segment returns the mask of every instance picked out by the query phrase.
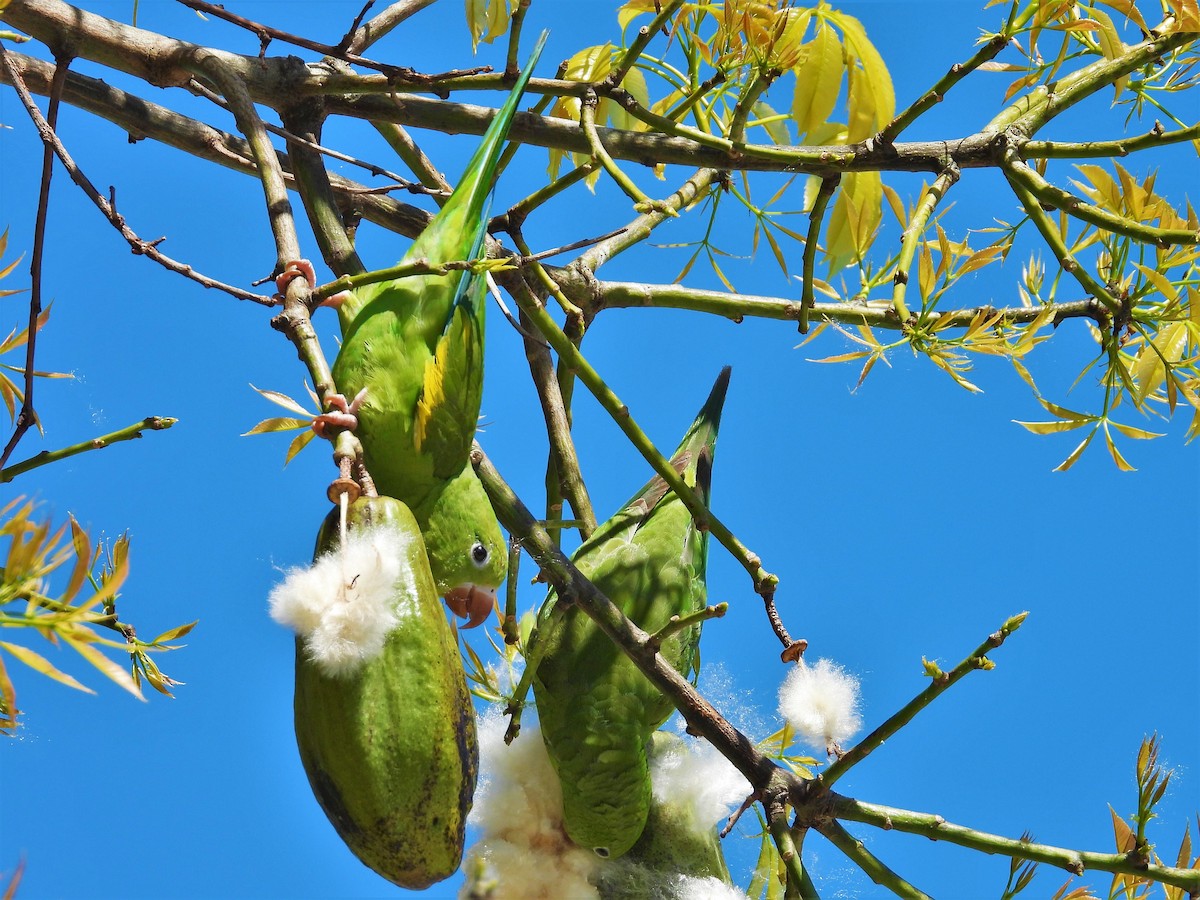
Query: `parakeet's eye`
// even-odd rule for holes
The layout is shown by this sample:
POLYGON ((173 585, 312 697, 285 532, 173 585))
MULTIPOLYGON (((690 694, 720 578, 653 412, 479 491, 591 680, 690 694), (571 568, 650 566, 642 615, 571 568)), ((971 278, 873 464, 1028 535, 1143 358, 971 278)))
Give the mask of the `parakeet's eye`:
POLYGON ((470 552, 472 563, 479 568, 483 568, 488 562, 490 558, 490 553, 487 547, 480 541, 476 541, 472 546, 470 552))
POLYGON ((610 853, 608 848, 604 847, 594 847, 594 852, 598 857, 606 859, 609 857, 610 853))

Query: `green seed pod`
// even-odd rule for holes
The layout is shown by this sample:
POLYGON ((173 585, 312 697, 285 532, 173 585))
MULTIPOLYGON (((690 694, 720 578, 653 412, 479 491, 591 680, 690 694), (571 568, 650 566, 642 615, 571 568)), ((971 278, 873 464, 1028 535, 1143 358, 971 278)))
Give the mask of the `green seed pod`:
MULTIPOLYGON (((403 888, 422 889, 455 873, 461 860, 465 826, 477 779, 478 753, 474 716, 456 641, 435 588, 419 529, 408 507, 392 498, 360 498, 349 507, 347 529, 351 536, 372 527, 386 526, 402 533, 400 573, 392 589, 395 623, 383 640, 382 650, 350 670, 329 674, 302 637, 296 643, 295 731, 301 759, 317 800, 346 845, 374 871, 403 888)), ((337 509, 322 524, 317 543, 317 557, 337 547, 337 509)), ((348 570, 347 581, 359 576, 348 570)))

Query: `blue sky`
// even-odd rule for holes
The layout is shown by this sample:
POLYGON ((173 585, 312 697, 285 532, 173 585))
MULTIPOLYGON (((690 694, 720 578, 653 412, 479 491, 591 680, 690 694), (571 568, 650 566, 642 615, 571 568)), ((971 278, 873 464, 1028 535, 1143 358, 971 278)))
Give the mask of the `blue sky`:
MULTIPOLYGON (((1134 759, 1141 737, 1157 730, 1176 774, 1151 833, 1171 862, 1200 792, 1196 502, 1200 497, 1194 448, 1183 445, 1184 422, 1133 422, 1169 436, 1122 446, 1137 472, 1121 475, 1098 445, 1068 474, 1050 472, 1078 439, 1034 437, 1011 421, 1045 416, 1006 362, 981 360, 971 377, 986 393, 969 395, 927 362, 899 351, 856 392, 857 368, 808 363, 851 348, 831 332, 800 350, 793 326, 760 320, 740 324, 672 311, 607 310, 595 321, 584 351, 660 447, 673 448, 723 364, 734 366, 714 473, 713 509, 780 577, 778 604, 791 632, 862 678, 864 717, 870 729, 922 689, 921 656, 952 666, 1016 611, 1030 610, 1028 622, 995 656, 996 670, 971 675, 839 784, 840 791, 873 802, 931 812, 963 825, 1080 849, 1111 850, 1110 811, 1134 812, 1134 759)), ((38 387, 45 442, 29 435, 16 458, 107 432, 151 414, 179 417, 176 428, 25 475, 5 491, 36 495, 56 522, 72 513, 97 536, 131 535, 133 571, 119 608, 147 636, 199 617, 186 649, 158 659, 166 673, 185 682, 175 698, 138 703, 63 651, 36 647, 101 693, 86 697, 9 663, 27 722, 17 739, 0 742, 0 871, 27 859, 22 898, 387 897, 398 893, 345 850, 313 801, 295 750, 291 721, 292 637, 266 617, 266 597, 281 568, 307 560, 333 468, 317 445, 281 470, 286 437, 238 437, 274 410, 248 384, 303 396, 303 368, 264 310, 197 287, 134 255, 60 170, 53 189, 45 288, 55 307, 39 346, 39 366, 77 375, 38 387)), ((119 209, 143 237, 168 236, 164 252, 239 285, 269 273, 275 257, 257 184, 63 107, 60 135, 97 185, 115 184, 119 209)), ((709 598, 730 603, 728 617, 705 628, 701 685, 733 720, 762 738, 776 728, 775 693, 787 670, 744 571, 714 543, 709 564, 709 598)), ((957 2, 842 4, 863 21, 890 67, 902 106, 969 53, 980 28, 999 25, 1001 12, 957 2)), ((495 314, 489 332, 484 449, 531 507, 539 506, 546 444, 519 337, 495 314)), ((938 897, 999 896, 1008 862, 916 838, 852 828, 887 864, 938 897)), ((574 410, 581 461, 598 514, 606 516, 647 478, 647 467, 581 387, 574 410)), ((41 147, 14 94, 0 90, 0 210, 15 251, 30 247, 41 147)), ((374 54, 430 71, 466 64, 471 50, 459 3, 442 3, 416 17, 374 54)), ((594 198, 581 187, 528 223, 535 250, 621 226, 629 203, 603 180, 594 198)), ((620 37, 606 3, 534 3, 526 30, 552 29, 539 75, 580 47, 620 37)), ((1090 378, 1066 393, 1095 350, 1078 323, 1067 323, 1029 362, 1045 393, 1079 408, 1100 405, 1090 378)), ((978 129, 992 114, 1008 82, 1004 75, 978 75, 912 129, 910 138, 952 138, 978 129)), ((345 31, 358 2, 231 4, 241 14, 333 42, 345 31)), ((191 40, 255 54, 254 38, 170 3, 142 2, 140 25, 191 40)), ((949 220, 959 232, 1018 214, 992 174, 966 172, 949 220)), ((814 836, 809 845, 823 897, 880 895, 833 847, 814 836)), ((798 287, 765 254, 721 262, 740 291, 798 298, 798 287)), ((601 270, 606 279, 669 282, 683 265, 686 250, 636 250, 601 270)), ((1021 253, 959 286, 963 305, 1014 303, 1021 253)), ((524 149, 497 188, 494 209, 503 209, 544 177, 544 151, 524 149)), ((1047 136, 1114 135, 1107 92, 1047 136)), ((1138 174, 1162 164, 1159 188, 1180 200, 1194 157, 1161 155, 1125 161, 1138 174)), ((748 257, 750 220, 730 202, 719 219, 724 250, 748 257)), ((358 237, 368 262, 381 267, 403 254, 404 241, 365 226, 358 237)), ((419 138, 447 173, 457 173, 474 138, 419 138)), ((757 845, 744 825, 725 842, 735 875, 744 886, 757 845)), ((359 126, 331 132, 363 156, 391 163, 389 152, 359 126)), ((179 94, 129 87, 230 128, 223 115, 179 94)), ((694 213, 663 229, 658 244, 696 240, 704 222, 694 213)), ((1044 867, 1031 891, 1048 896, 1067 876, 1044 867)), ((522 569, 522 608, 539 603, 528 559, 522 569)), ((131 2, 88 4, 88 9, 128 21, 131 2)), ((8 327, 24 318, 24 297, 4 299, 8 327)), ((686 283, 718 289, 719 282, 698 263, 686 283)), ((911 176, 888 180, 907 197, 921 182, 911 176)), ((332 356, 333 315, 321 325, 332 356)), ((453 897, 454 880, 426 893, 453 897)))

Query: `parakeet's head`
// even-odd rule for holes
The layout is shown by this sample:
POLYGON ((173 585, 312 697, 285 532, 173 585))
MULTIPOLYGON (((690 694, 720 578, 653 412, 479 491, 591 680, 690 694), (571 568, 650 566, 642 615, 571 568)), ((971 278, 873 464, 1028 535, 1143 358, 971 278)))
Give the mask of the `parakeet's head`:
POLYGON ((478 625, 488 617, 494 605, 496 591, 505 578, 507 567, 506 544, 487 495, 469 463, 460 474, 437 489, 414 511, 424 536, 431 568, 438 590, 456 614, 468 618, 467 628, 478 625))

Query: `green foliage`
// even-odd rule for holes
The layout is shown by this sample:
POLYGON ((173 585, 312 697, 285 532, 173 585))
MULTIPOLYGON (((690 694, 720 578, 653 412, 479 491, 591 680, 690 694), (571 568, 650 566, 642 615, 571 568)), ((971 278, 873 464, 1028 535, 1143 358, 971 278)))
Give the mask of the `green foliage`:
MULTIPOLYGON (((179 649, 172 643, 190 632, 196 622, 172 628, 147 642, 137 637, 135 627, 117 617, 118 592, 129 572, 129 542, 124 535, 107 546, 93 542, 72 516, 68 523, 54 530, 48 520, 35 518, 36 504, 17 497, 0 510, 0 537, 9 541, 0 576, 0 628, 18 630, 16 634, 39 635, 54 645, 69 646, 95 669, 141 700, 143 679, 159 692, 171 697, 171 687, 179 683, 162 672, 149 654, 179 649), (126 651, 131 659, 128 672, 101 649, 126 651), (66 572, 66 584, 53 590, 50 577, 60 570, 66 572), (102 637, 99 627, 117 633, 119 640, 102 637)), ((10 734, 19 726, 15 687, 4 664, 4 654, 65 685, 92 694, 93 690, 54 665, 50 660, 24 643, 0 642, 0 733, 10 734)))

